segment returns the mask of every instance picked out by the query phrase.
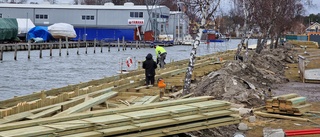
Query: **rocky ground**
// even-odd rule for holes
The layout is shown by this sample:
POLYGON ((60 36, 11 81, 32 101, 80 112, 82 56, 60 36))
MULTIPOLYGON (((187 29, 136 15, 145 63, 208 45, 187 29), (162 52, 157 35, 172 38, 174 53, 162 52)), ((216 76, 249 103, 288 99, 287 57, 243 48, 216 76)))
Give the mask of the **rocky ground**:
MULTIPOLYGON (((214 97, 219 100, 225 100, 248 109, 252 109, 261 107, 265 105, 265 100, 273 96, 291 93, 297 93, 301 96, 307 97, 308 101, 313 104, 312 110, 316 111, 320 110, 320 105, 315 105, 320 102, 320 84, 302 83, 299 77, 297 67, 297 57, 296 52, 286 47, 292 47, 292 45, 287 45, 284 47, 273 50, 264 50, 261 54, 257 54, 252 51, 250 52, 248 60, 243 62, 236 60, 228 60, 224 62, 224 66, 219 70, 211 73, 192 86, 192 91, 196 97, 197 96, 209 95, 214 97)), ((257 117, 257 122, 253 123, 248 123, 247 117, 251 114, 243 115, 243 122, 248 124, 250 130, 244 131, 238 130, 237 125, 204 130, 196 132, 187 133, 188 136, 207 137, 228 137, 232 136, 237 132, 242 132, 248 137, 256 137, 263 136, 262 131, 265 127, 289 129, 310 128, 319 127, 319 125, 315 125, 308 122, 304 123, 293 121, 278 119, 268 119, 260 117, 257 117), (280 126, 279 122, 283 123, 280 126)), ((320 119, 320 114, 311 116, 316 120, 320 119)))

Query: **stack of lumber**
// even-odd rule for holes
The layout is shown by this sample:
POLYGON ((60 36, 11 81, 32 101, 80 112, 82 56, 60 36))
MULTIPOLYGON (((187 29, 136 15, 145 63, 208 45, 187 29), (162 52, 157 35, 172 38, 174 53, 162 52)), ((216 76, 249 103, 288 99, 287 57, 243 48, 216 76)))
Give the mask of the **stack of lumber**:
POLYGON ((91 112, 66 115, 67 116, 44 118, 0 125, 0 136, 19 136, 23 137, 32 136, 71 136, 83 137, 102 136, 132 136, 136 137, 141 136, 163 136, 176 134, 210 128, 240 123, 239 116, 236 112, 230 110, 230 103, 225 101, 212 100, 213 98, 209 96, 204 96, 202 97, 190 98, 171 101, 160 102, 143 105, 131 106, 124 108, 119 108, 95 111, 91 112))
POLYGON ((301 115, 306 112, 310 111, 311 105, 312 104, 307 104, 306 99, 306 97, 302 97, 297 94, 293 93, 292 94, 288 94, 277 96, 267 100, 266 103, 267 112, 282 114, 299 115, 301 115))

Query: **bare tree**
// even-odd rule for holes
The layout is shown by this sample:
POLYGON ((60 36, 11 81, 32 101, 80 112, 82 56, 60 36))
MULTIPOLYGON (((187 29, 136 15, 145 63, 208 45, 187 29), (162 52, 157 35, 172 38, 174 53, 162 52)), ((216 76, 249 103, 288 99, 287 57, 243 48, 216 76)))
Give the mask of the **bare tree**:
POLYGON ((200 40, 207 24, 208 23, 207 21, 211 19, 212 21, 214 18, 214 14, 216 11, 220 3, 220 0, 194 0, 187 4, 189 6, 188 10, 193 11, 196 15, 200 15, 201 17, 201 24, 199 27, 197 36, 195 39, 195 41, 192 46, 193 46, 192 50, 190 54, 189 63, 185 77, 183 91, 183 95, 189 94, 190 92, 191 79, 195 63, 196 51, 196 50, 200 43, 200 40))
MULTIPOLYGON (((234 1, 241 4, 237 4, 239 8, 239 5, 244 5, 240 9, 244 9, 243 20, 244 21, 243 28, 248 28, 248 25, 255 26, 260 28, 262 42, 257 44, 256 53, 260 53, 266 44, 268 39, 276 39, 276 40, 280 37, 281 33, 290 28, 289 22, 294 21, 296 15, 301 13, 303 7, 300 0, 267 0, 269 1, 261 0, 236 0, 234 1)), ((243 42, 240 43, 243 44, 243 42)))

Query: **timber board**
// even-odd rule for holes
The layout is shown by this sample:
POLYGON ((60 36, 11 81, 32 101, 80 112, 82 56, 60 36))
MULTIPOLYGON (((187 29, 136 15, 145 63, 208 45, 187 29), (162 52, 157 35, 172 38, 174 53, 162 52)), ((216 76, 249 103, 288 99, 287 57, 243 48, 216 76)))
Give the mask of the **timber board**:
POLYGON ((51 114, 58 113, 56 112, 61 111, 61 107, 59 106, 55 107, 54 107, 50 109, 48 109, 42 112, 32 115, 28 117, 25 118, 29 119, 35 119, 51 115, 51 114))
MULTIPOLYGON (((126 120, 137 119, 141 119, 141 117, 146 118, 158 117, 159 116, 168 115, 171 113, 164 111, 160 112, 159 109, 156 113, 155 110, 145 110, 143 111, 133 112, 125 113, 121 114, 122 116, 113 115, 96 117, 92 118, 88 118, 83 120, 76 120, 58 123, 51 124, 47 124, 47 126, 54 127, 54 125, 60 125, 59 127, 55 127, 60 129, 62 128, 61 125, 65 125, 70 129, 68 130, 72 129, 79 128, 77 124, 77 123, 81 124, 79 126, 82 128, 87 128, 87 126, 83 125, 85 120, 85 122, 95 123, 110 124, 110 123, 123 122, 126 120), (119 120, 121 121, 116 121, 119 120), (97 121, 94 121, 95 120, 97 121), (103 121, 104 120, 106 121, 103 121), (71 124, 68 124, 69 123, 71 124)), ((47 132, 45 131, 40 131, 43 132, 47 132)))
POLYGON ((16 137, 21 136, 19 137, 33 136, 37 136, 43 134, 49 134, 53 132, 55 132, 59 129, 48 128, 50 127, 38 126, 34 126, 36 127, 30 127, 24 128, 13 130, 4 131, 0 132, 0 136, 5 137, 16 137), (44 131, 46 132, 41 132, 44 131))
POLYGON ((94 98, 84 102, 68 109, 68 110, 62 112, 54 116, 60 116, 76 113, 82 112, 92 107, 92 106, 100 104, 104 102, 108 99, 117 95, 119 93, 117 92, 107 92, 109 93, 105 93, 105 94, 94 98))
MULTIPOLYGON (((118 126, 122 126, 136 124, 148 122, 158 120, 164 119, 168 119, 176 117, 178 117, 192 115, 200 113, 195 111, 191 111, 187 113, 183 113, 175 115, 176 114, 172 115, 165 116, 159 117, 149 118, 137 120, 126 122, 124 121, 115 123, 113 124, 107 124, 102 122, 101 119, 105 119, 103 118, 96 119, 96 121, 88 120, 84 120, 90 123, 96 123, 100 122, 101 123, 96 125, 100 126, 99 125, 103 126, 100 128, 109 128, 118 126), (126 123, 124 124, 120 124, 120 123, 126 123), (119 124, 116 124, 118 123, 119 123, 119 124)), ((86 132, 87 130, 85 129, 89 127, 84 128, 83 130, 77 129, 79 134, 81 132, 86 132)), ((65 134, 62 132, 58 132, 60 133, 56 133, 60 135, 61 134, 65 134)), ((219 108, 222 109, 226 109, 224 108, 219 108)))
POLYGON ((219 111, 216 113, 207 113, 207 115, 205 115, 209 117, 203 117, 203 115, 195 115, 182 117, 178 118, 155 121, 145 123, 137 124, 131 126, 127 126, 116 128, 104 129, 98 131, 105 133, 103 134, 107 136, 123 133, 137 131, 139 131, 147 129, 159 127, 166 126, 173 124, 180 124, 188 122, 195 121, 203 119, 212 118, 223 116, 227 116, 233 113, 234 112, 228 111, 219 111))
POLYGON ((210 128, 214 126, 229 125, 233 124, 240 123, 239 119, 232 117, 226 117, 224 118, 216 119, 205 121, 195 122, 188 124, 180 125, 176 125, 168 127, 153 129, 154 130, 141 131, 141 132, 122 135, 118 135, 117 137, 133 137, 160 136, 172 135, 174 134, 185 133, 187 129, 187 131, 196 131, 200 129, 205 129, 210 128))
POLYGON ((153 103, 152 104, 148 104, 141 106, 133 106, 125 108, 119 108, 96 111, 88 113, 68 115, 69 116, 55 117, 38 119, 30 121, 23 121, 10 124, 0 125, 0 131, 25 127, 41 124, 54 123, 63 121, 70 120, 85 118, 107 115, 115 113, 121 113, 139 110, 143 110, 153 108, 163 107, 181 104, 193 103, 196 102, 210 100, 214 98, 210 96, 203 96, 201 97, 191 98, 180 100, 169 101, 153 103))

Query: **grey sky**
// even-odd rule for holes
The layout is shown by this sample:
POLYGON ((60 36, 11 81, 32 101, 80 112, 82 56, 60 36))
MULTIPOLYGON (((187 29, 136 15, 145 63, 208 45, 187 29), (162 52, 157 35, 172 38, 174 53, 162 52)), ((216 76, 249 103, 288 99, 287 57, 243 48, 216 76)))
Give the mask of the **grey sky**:
MULTIPOLYGON (((320 8, 320 0, 313 0, 313 2, 314 6, 310 7, 305 6, 306 12, 305 14, 308 15, 314 13, 312 14, 316 14, 320 13, 319 6, 320 8)), ((223 9, 228 10, 230 9, 232 4, 231 4, 230 0, 221 0, 221 6, 219 6, 223 9)), ((73 3, 74 0, 58 0, 59 2, 68 3, 73 3)), ((41 3, 46 0, 28 0, 28 3, 32 2, 36 2, 41 3)))

